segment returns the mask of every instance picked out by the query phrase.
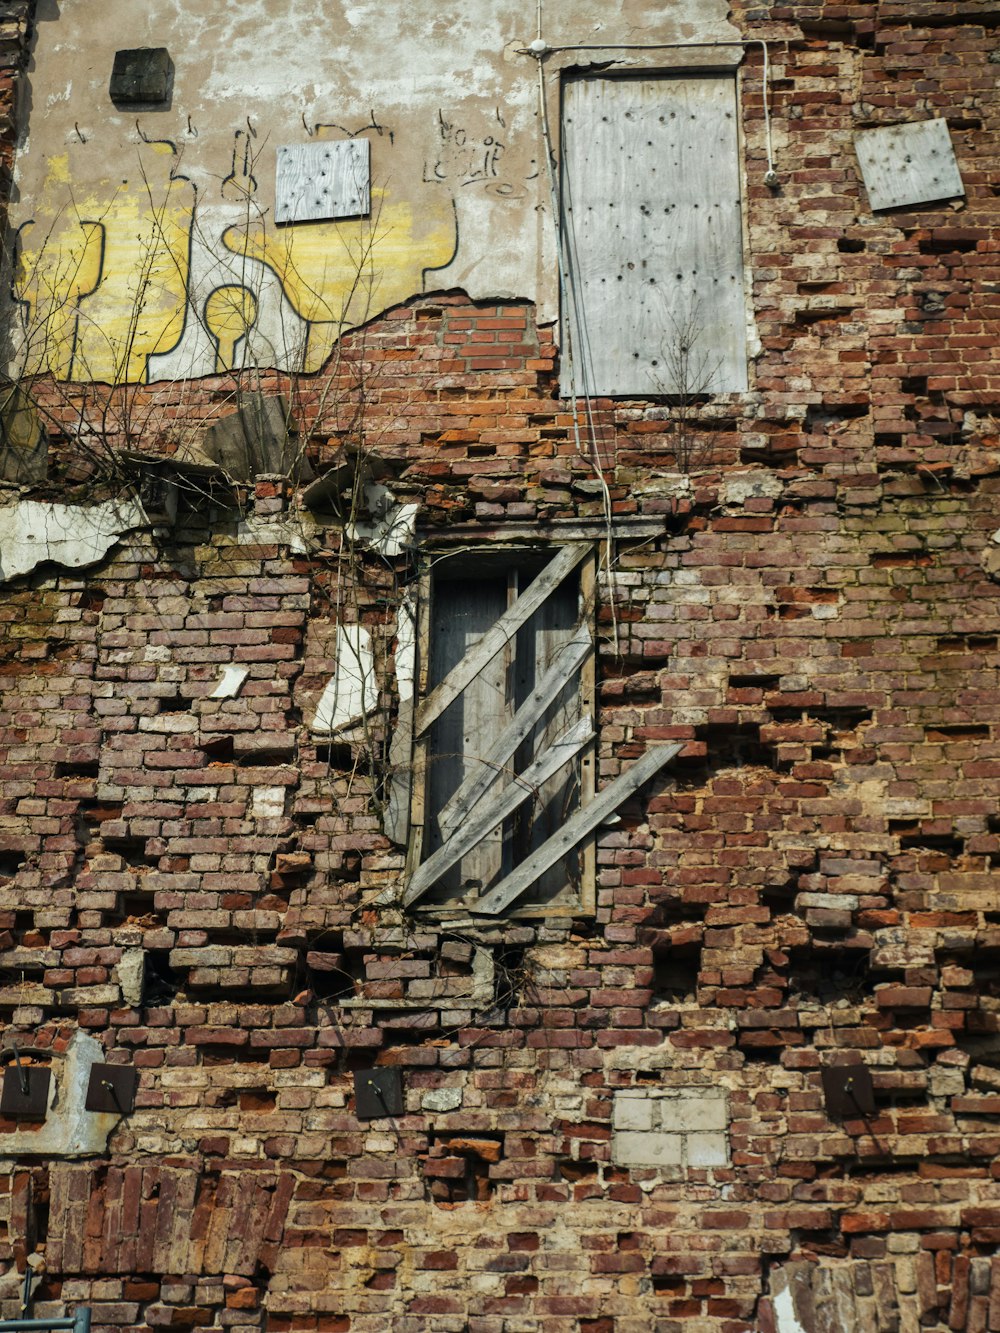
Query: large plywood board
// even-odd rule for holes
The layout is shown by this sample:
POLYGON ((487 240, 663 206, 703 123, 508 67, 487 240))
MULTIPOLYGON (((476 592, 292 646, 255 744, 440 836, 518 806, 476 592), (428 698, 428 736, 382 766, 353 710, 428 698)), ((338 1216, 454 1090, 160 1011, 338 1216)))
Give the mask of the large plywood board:
POLYGON ((282 223, 326 220, 367 215, 370 211, 370 145, 368 139, 355 139, 280 146, 277 153, 275 222, 282 223))
POLYGON ((575 349, 573 375, 576 393, 639 397, 655 393, 691 396, 747 389, 746 314, 735 78, 729 73, 701 72, 636 78, 579 78, 564 88, 562 206, 570 289, 564 312, 575 349))
POLYGON ((964 188, 946 121, 940 117, 918 122, 881 127, 861 132, 855 136, 855 148, 871 207, 875 211, 963 196, 964 188))

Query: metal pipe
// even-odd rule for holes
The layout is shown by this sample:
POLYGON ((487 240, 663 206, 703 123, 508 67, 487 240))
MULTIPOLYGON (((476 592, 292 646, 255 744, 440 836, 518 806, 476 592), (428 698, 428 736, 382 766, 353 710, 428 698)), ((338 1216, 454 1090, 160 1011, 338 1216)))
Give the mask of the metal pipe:
POLYGON ((90 1333, 91 1323, 91 1312, 89 1308, 78 1308, 73 1316, 60 1318, 18 1319, 0 1322, 0 1333, 12 1333, 16 1330, 25 1332, 34 1330, 43 1333, 48 1330, 70 1329, 75 1333, 90 1333))

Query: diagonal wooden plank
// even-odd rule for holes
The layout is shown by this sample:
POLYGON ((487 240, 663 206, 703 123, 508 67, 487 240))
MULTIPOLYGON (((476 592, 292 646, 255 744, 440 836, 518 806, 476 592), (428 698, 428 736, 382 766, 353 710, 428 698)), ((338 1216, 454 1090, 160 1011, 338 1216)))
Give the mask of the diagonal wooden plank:
POLYGON ((431 692, 418 709, 415 720, 415 735, 421 735, 514 635, 563 580, 591 551, 591 545, 580 544, 561 547, 554 558, 536 577, 528 587, 431 692))
MULTIPOLYGON (((572 637, 559 649, 555 660, 490 749, 442 809, 438 817, 442 832, 448 832, 466 817, 488 789, 503 772, 505 765, 542 716, 553 700, 576 672, 592 648, 592 636, 588 626, 582 621, 576 628, 572 637)), ((466 763, 472 756, 465 755, 466 763)))
MULTIPOLYGON (((589 716, 580 720, 565 732, 531 765, 494 796, 474 818, 468 820, 416 870, 403 893, 401 906, 409 905, 430 888, 454 864, 531 795, 533 791, 573 758, 594 735, 593 723, 589 716)), ((380 904, 393 902, 391 890, 376 899, 380 904)))
POLYGON ((683 748, 683 743, 650 748, 627 770, 596 795, 593 801, 578 810, 561 829, 538 848, 505 879, 476 902, 471 910, 492 915, 498 914, 535 883, 541 874, 570 851, 631 794, 650 778, 683 748))

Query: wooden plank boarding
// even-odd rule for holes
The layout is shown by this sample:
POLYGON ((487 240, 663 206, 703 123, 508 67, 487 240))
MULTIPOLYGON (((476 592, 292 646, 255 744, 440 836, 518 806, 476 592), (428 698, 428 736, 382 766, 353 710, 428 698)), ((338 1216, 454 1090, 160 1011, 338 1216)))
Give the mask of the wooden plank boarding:
POLYGON ((370 142, 364 138, 280 146, 277 153, 275 222, 279 224, 362 216, 370 214, 370 142))
MULTIPOLYGON (((402 896, 400 906, 408 906, 434 885, 441 876, 532 794, 534 790, 572 759, 594 735, 593 723, 588 716, 577 722, 525 771, 511 780, 475 817, 468 820, 414 872, 402 896)), ((381 905, 393 902, 393 892, 387 891, 375 900, 381 905)))
POLYGON ((517 711, 509 726, 504 730, 481 761, 481 767, 470 774, 440 812, 439 821, 442 831, 448 831, 465 818, 488 789, 502 775, 504 767, 517 748, 533 728, 554 698, 578 669, 592 649, 592 639, 588 627, 581 623, 572 638, 528 698, 517 711))
POLYGON ((468 685, 482 669, 510 640, 519 628, 541 605, 547 597, 588 554, 591 548, 585 545, 562 546, 551 562, 541 571, 528 588, 479 640, 465 656, 429 694, 417 711, 415 722, 415 734, 421 736, 430 725, 468 685))
POLYGON ((571 275, 570 308, 564 311, 575 345, 572 373, 574 391, 609 395, 698 394, 747 390, 746 312, 735 79, 729 74, 701 70, 695 75, 672 74, 622 78, 583 77, 564 84, 562 207, 571 275))
POLYGON ((504 880, 481 898, 472 909, 477 913, 498 914, 535 883, 542 873, 570 851, 592 830, 629 796, 681 751, 683 743, 650 748, 624 773, 620 775, 601 791, 590 804, 577 810, 560 831, 550 838, 504 880))

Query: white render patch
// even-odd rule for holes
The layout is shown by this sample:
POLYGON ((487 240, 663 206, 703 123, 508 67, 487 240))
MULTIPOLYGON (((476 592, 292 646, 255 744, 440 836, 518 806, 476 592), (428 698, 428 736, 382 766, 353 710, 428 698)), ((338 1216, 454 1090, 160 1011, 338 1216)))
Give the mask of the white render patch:
POLYGON ((258 787, 254 789, 252 800, 252 814, 255 819, 278 818, 284 817, 285 808, 286 789, 282 787, 258 787))
POLYGON ((875 211, 952 198, 965 194, 946 119, 934 118, 929 120, 876 128, 860 132, 855 137, 855 148, 871 207, 875 211))
MULTIPOLYGON (((28 1154, 50 1158, 102 1155, 106 1150, 108 1138, 122 1118, 116 1113, 95 1112, 86 1110, 85 1102, 91 1067, 105 1058, 103 1047, 96 1039, 78 1031, 71 1039, 64 1060, 52 1059, 48 1107, 45 1122, 40 1125, 33 1124, 0 1135, 0 1160, 28 1154)), ((14 1077, 8 1064, 6 1077, 14 1077)))
POLYGON ((365 137, 346 140, 280 146, 277 151, 275 222, 279 224, 362 216, 370 213, 370 143, 365 137))
POLYGON ((461 1088, 442 1088, 429 1091, 421 1097, 421 1108, 426 1111, 444 1113, 458 1109, 462 1105, 463 1095, 461 1088))
POLYGON ((615 1164, 628 1167, 669 1168, 712 1168, 728 1166, 730 1160, 727 1133, 729 1118, 726 1091, 717 1087, 689 1087, 673 1089, 627 1089, 614 1093, 612 1159, 615 1164))
POLYGON ((41 563, 50 562, 70 568, 84 567, 98 562, 126 532, 148 525, 148 518, 138 500, 116 500, 89 507, 67 505, 38 501, 20 501, 0 511, 0 580, 7 580, 28 573, 41 563))
POLYGON ((240 545, 288 545, 290 552, 297 554, 306 554, 308 550, 301 523, 286 514, 275 517, 252 515, 238 525, 237 540, 240 545))
POLYGON ((370 634, 368 630, 358 625, 337 626, 336 657, 335 672, 325 689, 318 703, 312 726, 313 732, 333 734, 359 722, 376 707, 378 696, 370 634))
POLYGON ((419 506, 414 503, 396 504, 394 496, 388 489, 376 483, 369 483, 363 487, 365 504, 371 516, 371 521, 358 520, 347 525, 346 531, 349 538, 369 547, 388 557, 396 557, 413 543, 419 506))
POLYGON ((416 665, 416 596, 412 589, 406 589, 397 614, 397 641, 395 655, 397 686, 401 702, 409 702, 413 699, 416 665))
POLYGON ((216 699, 232 698, 238 696, 249 674, 249 668, 241 665, 229 664, 224 667, 221 678, 215 688, 208 697, 216 699))

